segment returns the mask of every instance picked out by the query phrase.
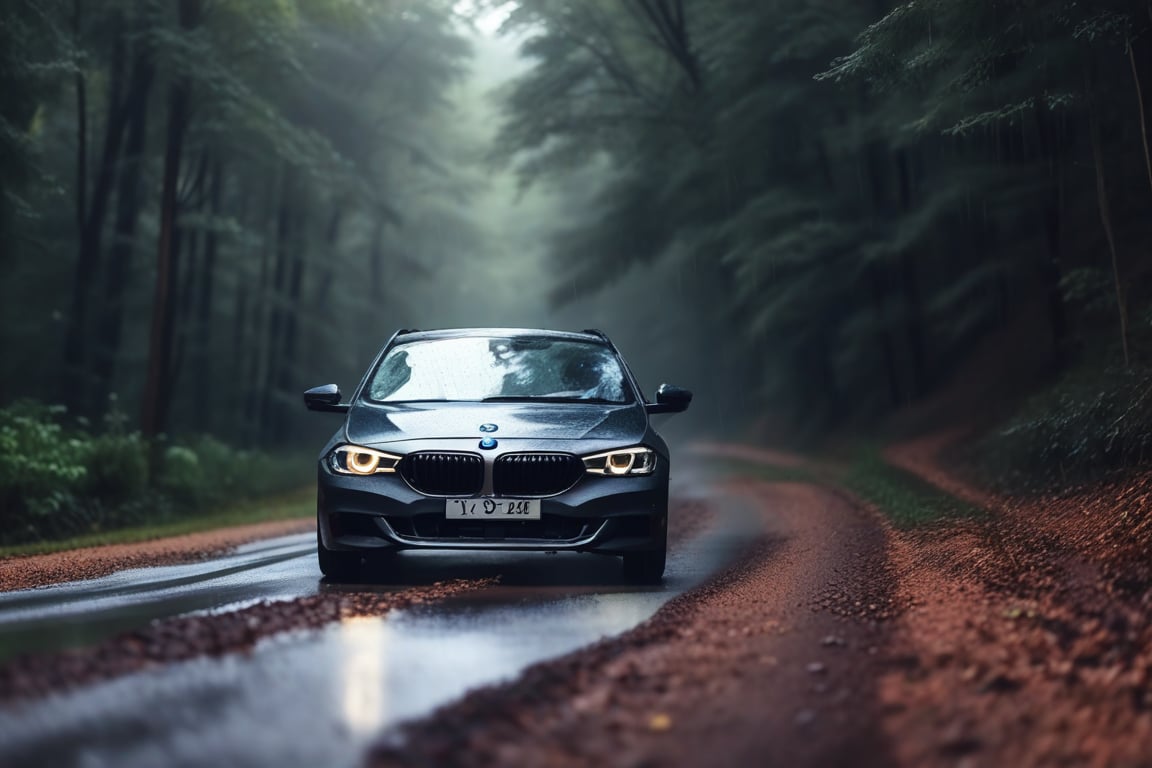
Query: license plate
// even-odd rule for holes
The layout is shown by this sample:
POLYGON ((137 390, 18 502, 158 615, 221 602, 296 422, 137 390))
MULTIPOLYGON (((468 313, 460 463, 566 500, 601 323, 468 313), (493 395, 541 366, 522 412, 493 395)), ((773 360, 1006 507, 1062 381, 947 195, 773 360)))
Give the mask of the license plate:
POLYGON ((484 497, 465 499, 446 499, 446 518, 466 520, 541 520, 541 503, 539 499, 510 499, 484 497))

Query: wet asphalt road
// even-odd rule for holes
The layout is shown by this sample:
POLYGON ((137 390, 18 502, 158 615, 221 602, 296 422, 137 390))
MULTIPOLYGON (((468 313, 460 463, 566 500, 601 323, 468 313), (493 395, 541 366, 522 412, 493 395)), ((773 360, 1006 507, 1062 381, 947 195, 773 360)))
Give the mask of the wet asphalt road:
POLYGON ((385 617, 348 620, 319 630, 284 634, 260 643, 252 653, 196 659, 0 709, 0 766, 354 766, 367 746, 404 720, 420 716, 476 687, 512 678, 522 668, 629 629, 652 615, 663 603, 700 582, 733 558, 755 532, 753 518, 734 501, 719 499, 717 522, 709 531, 672 549, 663 586, 639 589, 620 584, 618 559, 576 554, 468 553, 405 553, 399 584, 329 585, 318 577, 312 535, 285 537, 243 547, 230 556, 196 564, 127 571, 96 580, 0 595, 0 650, 4 653, 90 643, 156 618, 196 611, 223 611, 261 600, 288 599, 327 590, 389 590, 454 578, 500 577, 500 584, 454 600, 391 613, 385 617))
POLYGON ((88 644, 161 618, 198 611, 225 609, 264 599, 276 600, 293 598, 315 593, 321 584, 314 564, 315 534, 301 534, 244 545, 229 555, 201 563, 121 571, 99 579, 0 594, 0 660, 25 651, 47 651, 88 644))

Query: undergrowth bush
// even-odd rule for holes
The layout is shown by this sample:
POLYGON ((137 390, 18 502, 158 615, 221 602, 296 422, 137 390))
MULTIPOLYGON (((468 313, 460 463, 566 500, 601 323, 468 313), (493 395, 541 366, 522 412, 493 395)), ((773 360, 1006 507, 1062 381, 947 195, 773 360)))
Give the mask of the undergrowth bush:
POLYGON ((1030 398, 1010 421, 975 444, 969 456, 991 483, 1004 490, 1019 492, 1068 489, 1152 461, 1152 368, 1146 366, 1126 368, 1085 368, 1072 371, 1045 390, 1030 398))
POLYGON ((161 523, 217 508, 222 504, 264 496, 301 484, 299 465, 258 452, 237 450, 214 438, 204 437, 165 447, 155 482, 149 483, 148 445, 138 433, 124 431, 122 414, 109 414, 105 431, 96 435, 83 423, 69 422, 64 408, 25 401, 0 409, 0 544, 7 545, 68 537, 136 525, 161 523))
POLYGON ((84 444, 84 465, 86 474, 82 487, 85 496, 113 503, 125 502, 140 496, 148 486, 148 457, 147 446, 138 433, 118 434, 113 433, 89 437, 84 444))
POLYGON ((300 479, 299 465, 280 457, 257 451, 238 450, 210 436, 202 436, 188 443, 187 447, 197 458, 200 469, 207 482, 202 485, 200 492, 208 494, 206 500, 210 501, 241 496, 247 497, 267 495, 299 483, 300 479))
POLYGON ((56 521, 62 516, 71 518, 75 502, 74 492, 86 476, 83 441, 67 434, 57 420, 64 410, 31 403, 21 402, 0 411, 0 537, 21 539, 36 538, 42 530, 53 528, 56 521))

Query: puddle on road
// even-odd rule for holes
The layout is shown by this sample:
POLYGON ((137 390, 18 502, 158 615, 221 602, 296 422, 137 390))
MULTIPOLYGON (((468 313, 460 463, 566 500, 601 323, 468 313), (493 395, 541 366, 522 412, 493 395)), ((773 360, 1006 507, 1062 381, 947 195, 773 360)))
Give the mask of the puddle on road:
POLYGON ((317 631, 285 635, 262 643, 252 655, 196 660, 149 673, 142 673, 0 711, 0 765, 233 766, 358 766, 366 747, 400 722, 423 715, 476 687, 508 680, 529 664, 559 656, 637 625, 673 597, 698 583, 731 559, 758 529, 753 515, 730 502, 718 526, 672 554, 663 587, 637 591, 607 590, 572 595, 560 587, 532 591, 498 588, 482 593, 483 599, 464 599, 397 612, 386 618, 359 618, 317 631))

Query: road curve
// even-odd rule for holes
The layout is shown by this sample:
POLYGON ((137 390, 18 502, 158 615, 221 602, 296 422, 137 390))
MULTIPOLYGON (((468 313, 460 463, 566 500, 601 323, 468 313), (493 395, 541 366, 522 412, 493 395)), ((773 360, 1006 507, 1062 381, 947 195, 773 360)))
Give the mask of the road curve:
POLYGON ((647 620, 665 602, 702 582, 737 556, 758 531, 759 519, 737 500, 714 498, 715 522, 705 533, 674 545, 662 587, 637 589, 620 584, 618 559, 573 554, 461 553, 405 553, 399 584, 329 585, 318 577, 311 540, 298 535, 246 546, 226 557, 195 564, 123 572, 91 581, 0 595, 0 641, 9 655, 35 647, 50 653, 9 659, 9 671, 53 659, 52 647, 97 643, 74 653, 116 655, 121 631, 160 620, 130 637, 186 622, 189 610, 211 624, 257 609, 289 615, 299 602, 416 592, 444 579, 498 577, 500 584, 467 591, 448 601, 416 601, 385 616, 337 614, 340 618, 317 629, 274 634, 255 643, 246 654, 190 658, 41 697, 13 699, 0 706, 0 765, 23 765, 359 765, 366 748, 392 725, 423 715, 477 686, 511 679, 527 665, 569 652, 647 620), (265 600, 285 601, 268 607, 252 605, 265 600))
POLYGON ((142 626, 153 620, 196 611, 216 610, 259 600, 288 599, 316 593, 319 581, 312 565, 315 551, 314 534, 297 534, 242 546, 230 555, 198 563, 121 571, 98 579, 60 584, 55 586, 0 594, 0 660, 31 650, 48 651, 94 643, 120 632, 142 626))

